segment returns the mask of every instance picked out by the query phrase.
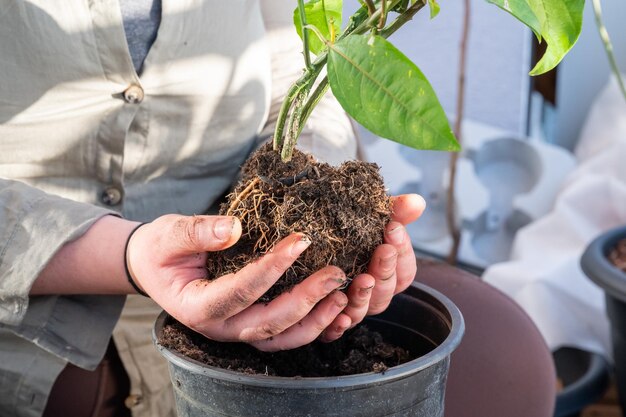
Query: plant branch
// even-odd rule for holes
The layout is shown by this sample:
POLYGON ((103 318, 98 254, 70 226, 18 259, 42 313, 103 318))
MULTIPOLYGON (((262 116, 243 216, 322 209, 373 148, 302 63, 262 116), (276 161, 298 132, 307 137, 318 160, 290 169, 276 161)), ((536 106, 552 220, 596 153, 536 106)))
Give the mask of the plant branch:
POLYGON ((385 5, 386 7, 386 1, 384 0, 381 3, 381 11, 379 20, 377 28, 378 30, 382 30, 384 27, 386 23, 386 14, 387 16, 385 5))
POLYGON ((304 110, 303 107, 306 101, 308 93, 310 89, 310 85, 307 85, 302 91, 302 93, 297 96, 294 102, 292 111, 287 122, 288 129, 286 133, 284 143, 281 152, 281 159, 286 162, 291 160, 291 159, 299 133, 303 129, 300 125, 302 122, 301 115, 304 110))
POLYGON ((313 110, 328 90, 329 86, 328 78, 326 75, 320 82, 313 92, 312 92, 304 106, 300 116, 299 125, 299 129, 296 134, 296 138, 299 136, 305 124, 313 110))
POLYGON ((416 13, 420 10, 426 5, 426 0, 418 2, 409 7, 406 11, 401 14, 395 19, 385 28, 380 32, 380 35, 386 38, 390 36, 395 32, 402 26, 413 18, 416 13))
POLYGON ((306 19, 306 15, 305 11, 304 0, 298 0, 298 8, 301 22, 302 30, 303 52, 305 62, 305 66, 307 70, 311 67, 311 63, 309 46, 308 31, 306 27, 307 24, 306 19))
MULTIPOLYGON (((470 0, 464 0, 464 4, 462 30, 459 51, 459 63, 457 83, 456 118, 454 126, 454 132, 458 142, 462 144, 462 124, 464 112, 466 63, 471 11, 470 4, 470 0)), ((458 162, 458 152, 450 154, 450 169, 449 182, 447 191, 446 218, 448 227, 452 240, 452 245, 447 260, 449 264, 455 265, 457 261, 461 237, 461 231, 456 218, 455 190, 456 186, 456 174, 458 162)))
MULTIPOLYGON (((297 133, 298 137, 313 109, 319 102, 323 96, 327 91, 329 87, 328 78, 324 77, 303 106, 303 110, 301 114, 301 118, 298 122, 299 126, 299 130, 297 133)), ((426 5, 426 1, 422 1, 414 4, 393 21, 389 25, 389 26, 380 32, 380 35, 386 38, 390 36, 404 24, 411 20, 416 13, 426 5)))
MULTIPOLYGON (((380 21, 382 12, 382 7, 377 9, 374 13, 368 16, 368 18, 357 26, 352 33, 358 34, 362 34, 366 32, 371 29, 376 27, 380 21)), ((403 0, 390 0, 387 4, 387 0, 383 0, 386 4, 386 9, 389 10, 393 9, 396 5, 403 0)))
POLYGON ((376 8, 373 1, 371 0, 363 0, 367 8, 369 16, 375 13, 376 8))
MULTIPOLYGON (((322 52, 311 65, 311 68, 302 75, 289 89, 279 111, 273 139, 273 149, 278 152, 283 146, 283 136, 285 125, 294 101, 305 85, 312 82, 319 74, 326 63, 327 59, 327 52, 322 52)), ((340 39, 348 35, 360 27, 367 16, 367 11, 365 7, 360 7, 350 18, 348 25, 343 33, 338 37, 340 39)))
MULTIPOLYGON (((290 88, 279 112, 273 140, 273 148, 277 151, 281 150, 281 155, 284 161, 286 156, 291 155, 293 149, 289 151, 285 147, 294 147, 300 133, 312 111, 328 88, 327 79, 323 79, 310 97, 306 97, 321 71, 327 62, 328 52, 323 50, 318 56, 314 62, 308 66, 306 71, 290 88), (286 134, 287 138, 283 140, 283 134, 286 134), (289 126, 285 133, 285 125, 289 126)), ((363 34, 375 27, 380 21, 384 10, 391 10, 403 0, 383 0, 386 6, 375 10, 372 14, 368 14, 368 8, 364 5, 351 16, 347 28, 337 37, 338 41, 352 34, 363 34)), ((405 23, 410 20, 415 13, 425 5, 425 1, 421 0, 409 8, 391 23, 388 28, 383 29, 381 35, 385 37, 389 36, 405 23)), ((303 33, 316 28, 303 24, 302 29, 303 33)))
MULTIPOLYGON (((304 74, 297 82, 292 85, 288 91, 279 111, 273 141, 273 150, 278 151, 283 145, 283 134, 285 123, 288 117, 291 108, 294 101, 298 96, 306 85, 308 81, 307 81, 313 72, 309 71, 304 74)), ((319 69, 317 73, 319 75, 319 69)))
POLYGON ((607 30, 604 24, 602 17, 601 5, 600 0, 593 0, 592 2, 596 23, 600 37, 603 43, 611 69, 618 82, 622 95, 626 100, 626 89, 618 65, 617 65, 613 51, 613 47, 607 30))

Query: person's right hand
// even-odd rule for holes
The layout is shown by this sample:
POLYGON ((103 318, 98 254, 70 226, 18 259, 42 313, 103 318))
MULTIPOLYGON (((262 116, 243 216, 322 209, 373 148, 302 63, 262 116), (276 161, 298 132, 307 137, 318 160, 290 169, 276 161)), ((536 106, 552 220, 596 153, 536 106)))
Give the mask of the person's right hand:
POLYGON ((255 303, 281 276, 310 244, 308 238, 300 234, 292 234, 276 244, 272 251, 235 273, 209 280, 205 268, 207 252, 223 250, 235 244, 241 234, 241 224, 235 217, 221 216, 192 216, 166 215, 140 227, 132 236, 128 245, 127 266, 136 283, 155 301, 181 323, 213 340, 247 342, 262 350, 271 351, 290 349, 312 342, 334 321, 347 304, 347 295, 336 290, 344 284, 346 276, 339 268, 328 266, 315 273, 293 288, 267 304, 255 303))

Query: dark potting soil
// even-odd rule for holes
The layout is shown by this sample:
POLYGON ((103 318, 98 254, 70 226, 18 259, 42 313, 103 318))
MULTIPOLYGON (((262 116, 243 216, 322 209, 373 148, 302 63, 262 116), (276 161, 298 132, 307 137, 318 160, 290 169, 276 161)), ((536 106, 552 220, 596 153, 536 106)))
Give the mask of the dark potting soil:
POLYGON ((626 273, 626 239, 621 239, 610 252, 608 257, 611 263, 621 270, 626 273))
POLYGON ((357 326, 338 340, 330 343, 315 342, 296 349, 271 353, 262 352, 244 343, 225 343, 212 341, 173 320, 165 325, 159 338, 159 344, 167 348, 199 362, 216 367, 244 373, 288 377, 324 377, 350 375, 371 372, 382 372, 389 368, 416 358, 425 352, 414 353, 385 342, 380 333, 370 330, 364 325, 357 326))
POLYGON ((210 253, 207 261, 208 277, 218 277, 235 272, 270 250, 281 239, 295 232, 305 233, 312 242, 310 247, 299 257, 297 261, 259 301, 267 302, 289 289, 313 273, 328 265, 337 266, 345 272, 349 280, 365 270, 375 248, 383 242, 384 227, 389 222, 391 213, 390 201, 377 165, 360 161, 348 161, 337 167, 316 161, 311 157, 295 149, 291 162, 284 163, 268 143, 251 156, 242 167, 242 178, 220 209, 220 214, 237 216, 241 220, 243 233, 237 244, 224 251, 210 253))

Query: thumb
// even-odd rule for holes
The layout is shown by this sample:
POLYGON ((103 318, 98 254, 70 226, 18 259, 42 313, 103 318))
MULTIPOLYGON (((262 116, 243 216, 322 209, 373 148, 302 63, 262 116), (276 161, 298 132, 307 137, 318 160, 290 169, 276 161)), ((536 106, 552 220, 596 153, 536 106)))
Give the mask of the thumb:
POLYGON ((197 216, 175 216, 172 226, 171 243, 178 249, 185 253, 191 253, 223 250, 231 246, 238 241, 242 232, 241 223, 236 217, 230 216, 217 216, 199 215, 197 216))
POLYGON ((406 225, 418 219, 424 211, 426 207, 426 203, 423 197, 417 194, 406 194, 392 197, 392 219, 406 225))

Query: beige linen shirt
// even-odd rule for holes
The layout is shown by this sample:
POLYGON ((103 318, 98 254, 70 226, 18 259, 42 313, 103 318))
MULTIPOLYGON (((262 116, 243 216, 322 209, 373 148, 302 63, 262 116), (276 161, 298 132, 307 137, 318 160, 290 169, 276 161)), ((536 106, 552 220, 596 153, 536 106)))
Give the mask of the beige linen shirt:
MULTIPOLYGON (((112 334, 131 381, 131 403, 134 416, 173 416, 173 396, 165 363, 151 344, 151 326, 160 308, 149 299, 129 295, 122 313, 124 296, 27 296, 34 280, 62 245, 81 236, 99 217, 112 213, 133 220, 148 221, 167 213, 197 214, 206 212, 232 184, 240 165, 252 149, 270 135, 281 97, 302 68, 301 45, 290 24, 294 2, 283 0, 163 0, 161 25, 139 76, 134 69, 127 47, 118 1, 0 0, 0 416, 40 416, 52 384, 67 362, 92 370, 100 361, 112 334)), ((349 121, 337 103, 328 97, 313 114, 300 144, 323 159, 334 162, 355 157, 356 147, 349 121)))

